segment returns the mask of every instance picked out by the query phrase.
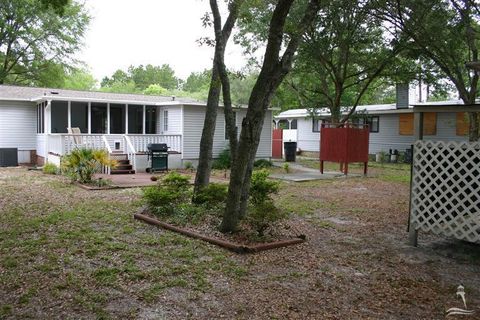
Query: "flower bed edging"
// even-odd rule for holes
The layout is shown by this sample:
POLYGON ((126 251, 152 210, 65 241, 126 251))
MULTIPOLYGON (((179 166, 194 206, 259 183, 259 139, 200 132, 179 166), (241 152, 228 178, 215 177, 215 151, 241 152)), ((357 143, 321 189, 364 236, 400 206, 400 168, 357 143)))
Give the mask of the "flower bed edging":
POLYGON ((158 220, 149 216, 145 215, 146 208, 141 208, 134 216, 135 219, 144 221, 149 224, 158 226, 167 230, 173 231, 189 237, 205 241, 207 242, 224 248, 237 253, 253 253, 268 250, 279 248, 302 243, 306 241, 306 236, 301 235, 294 239, 277 241, 275 242, 252 245, 244 245, 203 235, 199 233, 181 228, 158 220))

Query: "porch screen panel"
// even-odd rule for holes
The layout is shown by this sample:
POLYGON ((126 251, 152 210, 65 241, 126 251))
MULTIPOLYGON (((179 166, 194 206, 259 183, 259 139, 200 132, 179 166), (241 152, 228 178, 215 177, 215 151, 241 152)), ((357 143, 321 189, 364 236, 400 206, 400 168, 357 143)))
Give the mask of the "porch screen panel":
POLYGON ((107 104, 103 103, 91 103, 91 133, 106 133, 107 131, 107 104))
POLYGON ((128 112, 128 133, 139 134, 143 133, 143 105, 129 105, 128 112))
POLYGON ((84 102, 71 102, 71 124, 72 128, 76 128, 75 127, 79 128, 81 133, 88 133, 88 103, 84 102))
POLYGON ((126 105, 122 104, 110 104, 110 133, 113 134, 122 134, 126 133, 126 105))
POLYGON ((157 114, 157 107, 155 106, 146 106, 146 134, 156 134, 157 114))
POLYGON ((67 133, 68 121, 68 102, 64 101, 51 101, 51 133, 67 133))

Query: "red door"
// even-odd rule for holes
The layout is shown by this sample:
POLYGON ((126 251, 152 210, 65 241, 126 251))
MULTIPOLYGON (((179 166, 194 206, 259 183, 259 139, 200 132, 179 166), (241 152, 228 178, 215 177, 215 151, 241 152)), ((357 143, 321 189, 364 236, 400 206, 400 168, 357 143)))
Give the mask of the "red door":
POLYGON ((282 159, 283 143, 283 130, 281 129, 273 129, 272 138, 272 158, 277 159, 282 159))

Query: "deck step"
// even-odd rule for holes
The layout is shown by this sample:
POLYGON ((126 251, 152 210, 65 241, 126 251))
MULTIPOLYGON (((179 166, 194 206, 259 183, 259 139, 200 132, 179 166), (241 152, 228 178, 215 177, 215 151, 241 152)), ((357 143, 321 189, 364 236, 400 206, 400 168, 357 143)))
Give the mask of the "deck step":
POLYGON ((135 174, 135 170, 132 169, 128 170, 116 169, 112 169, 110 173, 111 174, 135 174))
POLYGON ((113 159, 117 161, 118 166, 125 165, 126 165, 130 164, 130 160, 126 159, 113 159))

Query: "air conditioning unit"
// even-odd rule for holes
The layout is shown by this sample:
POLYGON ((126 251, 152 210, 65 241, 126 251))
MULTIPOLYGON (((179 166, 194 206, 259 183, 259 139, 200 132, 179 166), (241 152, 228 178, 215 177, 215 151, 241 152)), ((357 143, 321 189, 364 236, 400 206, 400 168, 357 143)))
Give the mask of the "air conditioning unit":
POLYGON ((0 167, 5 167, 18 166, 18 149, 16 148, 0 148, 0 167))

